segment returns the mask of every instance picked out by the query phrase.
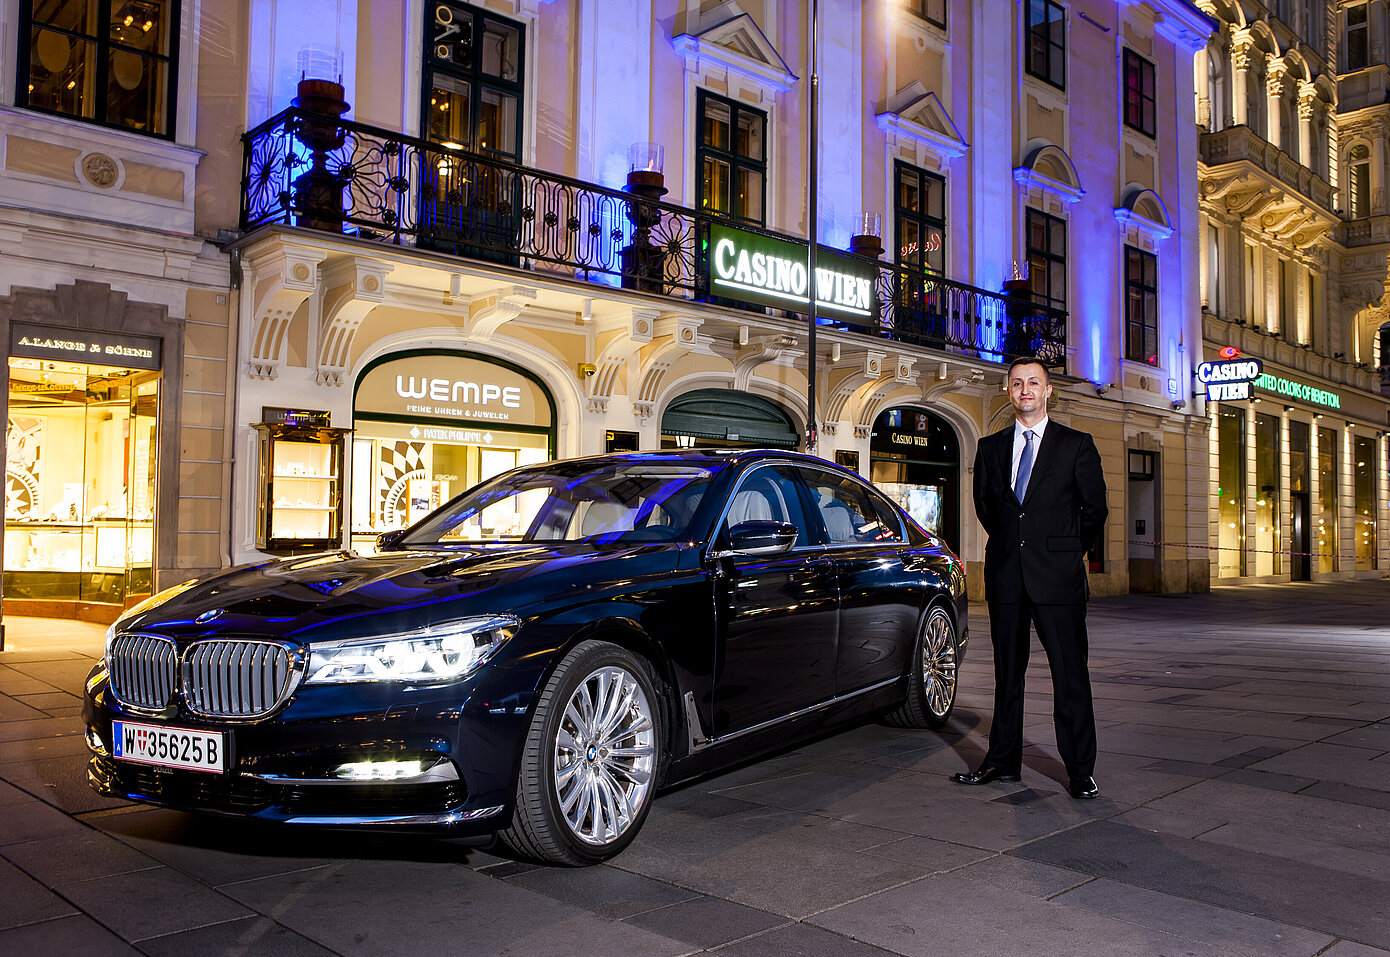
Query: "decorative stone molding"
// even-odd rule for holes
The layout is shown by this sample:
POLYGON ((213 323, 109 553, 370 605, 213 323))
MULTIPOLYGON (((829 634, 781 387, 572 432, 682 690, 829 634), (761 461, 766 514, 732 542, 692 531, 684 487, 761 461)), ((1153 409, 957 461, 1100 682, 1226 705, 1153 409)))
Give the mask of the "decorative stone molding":
POLYGON ((1065 151, 1053 144, 1042 144, 1031 150, 1022 164, 1013 171, 1015 180, 1020 187, 1030 192, 1036 190, 1049 195, 1068 205, 1076 203, 1086 194, 1081 186, 1075 166, 1065 151))
POLYGON ((334 263, 323 269, 323 287, 322 316, 319 334, 317 381, 321 384, 341 385, 344 380, 356 332, 367 315, 384 300, 386 276, 394 267, 382 262, 354 256, 334 263))
POLYGON ((83 176, 90 184, 102 189, 109 189, 115 186, 122 177, 122 171, 116 160, 106 154, 98 152, 91 152, 82 157, 80 161, 80 169, 83 176))
POLYGON ((1167 239, 1173 232, 1165 205, 1157 193, 1150 189, 1132 185, 1121 205, 1115 208, 1114 213, 1124 238, 1136 240, 1138 245, 1146 246, 1151 251, 1157 242, 1167 239))
POLYGON ((481 341, 489 339, 504 324, 517 318, 525 307, 537 299, 537 289, 513 284, 473 298, 469 311, 469 316, 464 325, 464 335, 468 338, 481 341))
POLYGON ((326 251, 304 247, 275 246, 262 256, 248 260, 245 267, 250 274, 251 326, 246 371, 249 378, 274 380, 284 359, 287 332, 296 312, 316 290, 319 265, 326 259, 326 251))
POLYGON ((914 80, 890 98, 886 109, 875 117, 878 126, 887 136, 890 149, 900 149, 911 143, 917 153, 927 153, 940 169, 950 159, 964 154, 969 147, 935 92, 928 92, 919 81, 914 80))
POLYGON ((703 77, 720 76, 729 80, 730 96, 735 94, 735 86, 751 87, 759 92, 764 102, 791 89, 798 79, 754 20, 739 9, 736 3, 726 3, 713 10, 700 13, 698 3, 693 14, 699 21, 694 33, 684 32, 672 38, 672 47, 685 59, 687 71, 703 77))
POLYGON ((797 345, 797 337, 785 334, 773 334, 754 338, 746 345, 737 350, 733 364, 733 389, 740 391, 747 391, 756 366, 788 356, 797 345))

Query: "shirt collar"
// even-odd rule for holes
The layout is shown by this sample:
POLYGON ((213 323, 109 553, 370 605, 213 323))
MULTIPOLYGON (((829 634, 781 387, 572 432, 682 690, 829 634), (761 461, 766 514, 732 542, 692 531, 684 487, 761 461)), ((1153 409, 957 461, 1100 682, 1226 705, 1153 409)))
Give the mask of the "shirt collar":
POLYGON ((1045 415, 1038 423, 1031 427, 1026 427, 1016 419, 1015 422, 1015 441, 1022 441, 1022 436, 1025 431, 1032 431, 1036 440, 1040 441, 1050 419, 1045 415))

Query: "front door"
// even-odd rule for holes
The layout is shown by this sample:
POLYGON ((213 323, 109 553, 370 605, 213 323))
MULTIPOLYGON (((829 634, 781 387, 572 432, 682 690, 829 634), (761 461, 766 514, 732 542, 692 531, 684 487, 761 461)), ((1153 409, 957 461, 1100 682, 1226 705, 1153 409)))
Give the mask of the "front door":
POLYGON ((715 669, 713 737, 748 729, 834 696, 838 597, 835 567, 812 541, 795 479, 784 466, 760 466, 745 474, 732 497, 715 549, 726 548, 726 529, 747 520, 770 520, 794 523, 802 531, 797 543, 789 552, 773 556, 730 556, 714 560, 715 592, 719 636, 715 669))
POLYGON ((1293 492, 1291 496, 1292 515, 1291 580, 1298 581, 1311 581, 1311 508, 1310 497, 1307 492, 1293 492))

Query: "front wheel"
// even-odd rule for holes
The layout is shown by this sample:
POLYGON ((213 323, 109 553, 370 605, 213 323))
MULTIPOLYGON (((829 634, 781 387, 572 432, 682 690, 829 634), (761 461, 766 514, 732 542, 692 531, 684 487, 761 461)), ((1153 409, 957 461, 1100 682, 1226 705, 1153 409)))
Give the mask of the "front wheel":
POLYGON ((515 853, 558 864, 591 865, 614 857, 634 839, 650 807, 662 758, 663 728, 653 681, 646 663, 623 648, 603 642, 585 641, 574 648, 555 670, 540 697, 525 744, 518 780, 513 824, 498 835, 515 853))
POLYGON ((950 616, 941 605, 935 605, 929 611, 918 637, 909 669, 907 699, 898 709, 888 714, 885 720, 894 726, 937 729, 945 725, 954 707, 958 683, 959 645, 956 628, 950 616))

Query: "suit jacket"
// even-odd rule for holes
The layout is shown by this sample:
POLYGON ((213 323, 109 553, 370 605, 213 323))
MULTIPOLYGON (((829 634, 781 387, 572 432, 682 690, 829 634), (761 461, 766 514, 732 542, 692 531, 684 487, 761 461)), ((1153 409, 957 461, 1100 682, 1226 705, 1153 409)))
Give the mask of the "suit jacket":
POLYGON ((1026 597, 1039 604, 1083 603, 1089 595, 1085 554, 1100 533, 1108 512, 1101 460, 1091 436, 1050 419, 1036 451, 1031 476, 1021 504, 1015 496, 1010 481, 1014 425, 980 439, 975 459, 973 485, 976 513, 988 535, 985 556, 986 597, 993 602, 1013 602, 1026 597))

